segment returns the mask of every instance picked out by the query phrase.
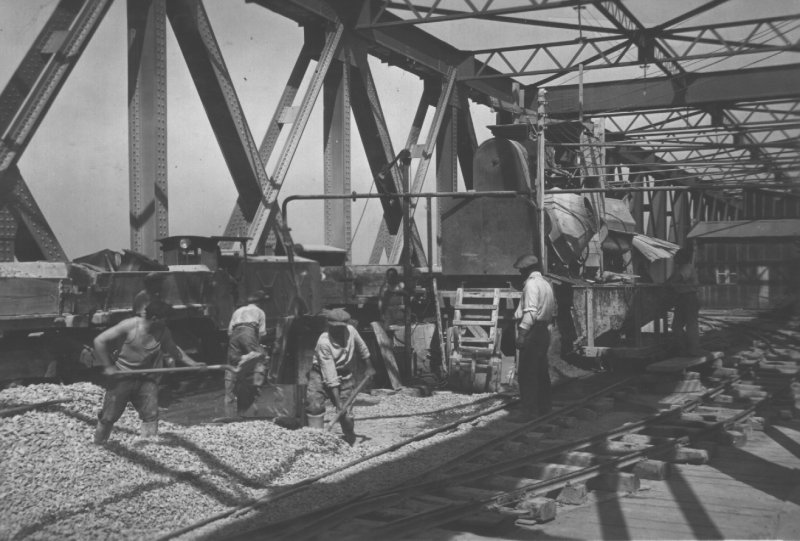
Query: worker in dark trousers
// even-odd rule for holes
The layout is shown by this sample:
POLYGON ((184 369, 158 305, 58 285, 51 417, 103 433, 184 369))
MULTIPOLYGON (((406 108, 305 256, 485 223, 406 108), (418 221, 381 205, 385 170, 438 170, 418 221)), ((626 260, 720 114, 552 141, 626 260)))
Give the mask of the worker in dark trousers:
POLYGON ((269 297, 267 292, 260 290, 249 295, 245 304, 234 311, 228 328, 229 340, 227 356, 228 365, 241 368, 237 373, 225 371, 225 416, 230 417, 241 416, 256 403, 266 372, 267 354, 261 343, 266 334, 266 315, 261 306, 269 297), (238 365, 245 359, 258 358, 251 371, 249 362, 247 367, 238 365))
MULTIPOLYGON (((365 342, 356 329, 348 323, 351 317, 344 309, 324 310, 321 314, 327 319, 327 330, 319 336, 313 358, 312 368, 307 375, 306 411, 309 427, 323 429, 326 399, 330 399, 339 413, 352 394, 355 386, 353 372, 356 354, 366 364, 365 377, 369 378, 374 376, 375 372, 371 362, 369 350, 365 342)), ((346 443, 353 445, 356 440, 352 411, 350 410, 340 417, 340 423, 346 443)))
POLYGON ((152 301, 145 309, 145 317, 137 316, 129 318, 106 330, 94 339, 94 352, 97 359, 105 366, 104 371, 109 379, 94 437, 95 444, 102 444, 107 441, 114 424, 124 412, 128 402, 132 403, 141 418, 140 436, 144 439, 156 438, 158 433, 158 385, 155 378, 147 375, 135 376, 124 376, 117 373, 161 367, 163 354, 168 353, 188 366, 200 366, 204 364, 195 361, 176 346, 165 323, 172 306, 162 301, 152 301), (112 354, 118 352, 112 363, 112 354))
POLYGON ((672 323, 672 329, 682 353, 693 356, 703 354, 699 342, 699 301, 698 297, 699 283, 697 273, 692 263, 692 252, 685 248, 680 248, 674 256, 674 269, 667 281, 673 294, 674 304, 674 315, 672 323))
POLYGON ((551 385, 547 352, 550 344, 550 333, 549 326, 555 314, 555 300, 552 285, 542 277, 540 264, 535 255, 522 255, 513 265, 525 279, 520 302, 515 313, 517 328, 516 346, 519 351, 518 379, 521 405, 520 420, 528 420, 551 411, 551 385))

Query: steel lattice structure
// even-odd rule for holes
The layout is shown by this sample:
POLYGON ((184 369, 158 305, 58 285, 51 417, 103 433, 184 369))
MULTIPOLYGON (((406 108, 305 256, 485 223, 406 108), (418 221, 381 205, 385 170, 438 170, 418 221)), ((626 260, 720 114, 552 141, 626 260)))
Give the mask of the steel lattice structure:
MULTIPOLYGON (((191 74, 239 196, 225 234, 252 236, 251 251, 259 252, 291 242, 278 208, 278 197, 312 109, 321 100, 325 125, 324 192, 345 194, 350 188, 350 115, 355 120, 378 193, 419 192, 429 168, 435 170, 437 191, 456 190, 460 171, 465 187, 472 188, 472 159, 477 145, 469 101, 494 108, 499 124, 536 116, 538 89, 547 88, 547 116, 559 120, 590 120, 605 126, 606 180, 611 186, 689 185, 698 191, 639 192, 637 213, 642 231, 681 242, 692 219, 738 217, 748 214, 747 190, 777 189, 779 197, 795 193, 800 182, 800 110, 800 11, 791 0, 767 2, 761 17, 740 16, 742 5, 734 0, 699 0, 683 12, 662 13, 643 0, 249 0, 303 26, 305 41, 260 145, 254 139, 201 0, 128 0, 128 32, 135 36, 128 57, 131 220, 131 248, 155 256, 154 239, 167 233, 165 33, 169 22, 191 74), (409 111, 410 129, 402 147, 391 140, 368 60, 369 55, 422 77, 425 88, 416 111, 409 111), (300 86, 308 72, 311 80, 301 96, 300 86), (395 159, 402 149, 408 152, 406 161, 395 159), (275 152, 274 169, 264 167, 275 152), (401 166, 411 160, 414 175, 401 166), (428 108, 436 112, 426 123, 428 108)), ((66 257, 16 165, 54 98, 107 11, 110 0, 61 0, 0 96, 0 259, 61 259, 66 257)), ((398 199, 382 198, 384 221, 373 251, 373 261, 385 253, 391 262, 400 258, 402 210, 398 199)), ((325 243, 346 248, 351 231, 349 205, 330 202, 325 208, 325 243)), ((415 225, 410 226, 417 262, 426 259, 415 225)))

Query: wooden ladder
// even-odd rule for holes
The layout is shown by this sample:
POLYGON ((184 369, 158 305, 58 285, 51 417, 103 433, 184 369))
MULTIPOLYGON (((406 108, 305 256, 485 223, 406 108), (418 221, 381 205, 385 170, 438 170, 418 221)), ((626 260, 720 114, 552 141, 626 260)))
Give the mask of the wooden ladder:
POLYGON ((471 289, 459 288, 456 294, 454 319, 452 325, 455 329, 457 349, 462 353, 492 356, 500 346, 497 342, 499 337, 498 324, 500 301, 500 289, 471 289))

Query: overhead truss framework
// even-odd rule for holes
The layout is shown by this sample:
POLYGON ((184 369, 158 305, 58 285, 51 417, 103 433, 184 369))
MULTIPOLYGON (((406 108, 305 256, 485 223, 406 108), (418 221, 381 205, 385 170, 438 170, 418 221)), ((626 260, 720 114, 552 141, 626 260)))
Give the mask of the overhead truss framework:
MULTIPOLYGON (((245 0, 297 21, 305 30, 305 41, 260 146, 254 141, 201 0, 128 0, 131 233, 132 248, 154 255, 153 240, 167 232, 165 19, 171 24, 239 195, 225 233, 252 237, 251 253, 292 242, 276 203, 315 102, 323 102, 325 189, 329 194, 349 191, 350 161, 350 114, 355 120, 383 208, 384 220, 374 253, 385 253, 393 263, 400 255, 402 208, 392 193, 420 190, 435 153, 437 190, 456 189, 459 164, 466 188, 472 187, 471 162, 477 143, 467 100, 494 108, 500 122, 537 114, 534 102, 539 88, 548 88, 548 116, 557 119, 589 119, 606 125, 607 184, 689 184, 703 190, 668 200, 654 194, 648 203, 652 232, 662 233, 664 216, 719 216, 737 212, 741 186, 797 187, 800 156, 800 14, 791 0, 771 2, 757 18, 735 11, 730 0, 699 0, 666 16, 647 13, 647 3, 635 0, 245 0), (410 132, 403 149, 391 142, 367 55, 418 75, 426 85, 416 115, 409 113, 410 132), (436 109, 427 134, 421 132, 428 108, 436 109), (300 97, 301 82, 313 65, 308 86, 300 97), (264 169, 274 151, 278 151, 273 171, 264 169), (282 148, 276 148, 284 127, 287 131, 282 148), (605 81, 582 84, 585 77, 605 81), (543 35, 557 30, 557 40, 543 35)), ((29 191, 17 162, 111 2, 100 0, 59 0, 52 16, 0 97, 0 259, 62 259, 66 257, 29 191)), ((328 204, 325 211, 326 242, 349 249, 350 221, 348 204, 328 204)), ((409 229, 417 263, 424 261, 418 232, 412 222, 409 229)), ((683 220, 671 235, 681 241, 683 220)))
POLYGON ((630 0, 513 0, 504 3, 487 0, 414 0, 374 2, 369 15, 356 28, 371 32, 418 28, 437 36, 480 35, 489 46, 462 46, 469 59, 462 64, 458 80, 464 84, 513 78, 524 85, 527 108, 533 106, 538 87, 548 87, 551 116, 574 119, 581 113, 608 120, 606 129, 623 131, 630 139, 648 139, 649 132, 678 115, 690 115, 693 123, 683 126, 681 136, 660 134, 643 143, 654 155, 677 163, 686 159, 721 163, 691 170, 691 176, 709 182, 724 180, 730 185, 740 181, 784 182, 797 179, 798 131, 788 118, 795 115, 800 94, 800 11, 790 2, 774 2, 768 11, 752 9, 749 13, 736 13, 728 0, 699 0, 681 12, 671 11, 667 18, 645 24, 653 16, 642 1, 630 0), (597 73, 621 74, 628 67, 626 78, 607 83, 574 84, 579 75, 597 73), (725 162, 746 157, 750 160, 732 174, 724 174, 725 162), (637 133, 629 133, 617 120, 622 115, 637 119, 637 133), (557 29, 559 39, 541 39, 531 27, 544 31, 557 29), (460 33, 451 31, 458 22, 460 33))

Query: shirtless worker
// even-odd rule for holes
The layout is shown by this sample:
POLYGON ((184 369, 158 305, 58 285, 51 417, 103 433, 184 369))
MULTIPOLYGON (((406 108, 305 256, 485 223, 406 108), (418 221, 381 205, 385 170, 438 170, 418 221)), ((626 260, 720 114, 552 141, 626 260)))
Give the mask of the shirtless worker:
POLYGON ((158 436, 158 384, 154 376, 144 375, 133 376, 127 375, 121 377, 119 373, 160 367, 165 353, 189 366, 206 366, 195 361, 175 345, 166 321, 172 306, 164 302, 156 300, 147 305, 144 316, 133 316, 104 331, 94 339, 94 350, 96 358, 104 365, 104 373, 109 379, 94 436, 94 444, 104 444, 108 439, 114 424, 122 415, 128 402, 132 403, 141 418, 140 438, 150 439, 158 436), (118 351, 116 358, 111 358, 114 351, 118 351))

